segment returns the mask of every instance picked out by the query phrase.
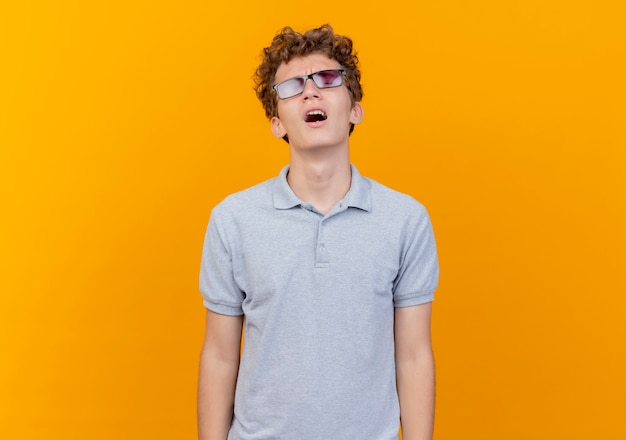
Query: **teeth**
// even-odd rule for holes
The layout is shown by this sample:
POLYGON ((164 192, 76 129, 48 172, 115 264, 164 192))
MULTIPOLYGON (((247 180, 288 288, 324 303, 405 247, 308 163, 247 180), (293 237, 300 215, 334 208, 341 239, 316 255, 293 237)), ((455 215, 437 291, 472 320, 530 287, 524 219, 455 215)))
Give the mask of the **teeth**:
POLYGON ((328 118, 324 111, 318 109, 314 110, 308 111, 304 119, 307 123, 319 122, 324 121, 328 118))

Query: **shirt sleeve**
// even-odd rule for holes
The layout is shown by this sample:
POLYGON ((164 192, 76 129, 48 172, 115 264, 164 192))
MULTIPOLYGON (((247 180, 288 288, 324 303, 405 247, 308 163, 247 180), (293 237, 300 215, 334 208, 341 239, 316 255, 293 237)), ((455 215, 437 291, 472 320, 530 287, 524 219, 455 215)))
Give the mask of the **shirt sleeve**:
POLYGON ((400 268, 393 287, 394 301, 394 307, 407 307, 434 301, 434 293, 438 285, 439 267, 436 245, 430 217, 424 208, 420 205, 420 211, 413 219, 403 250, 400 268))
POLYGON ((228 223, 226 216, 216 207, 212 212, 205 238, 202 255, 200 274, 200 290, 204 299, 203 304, 210 310, 220 314, 236 316, 243 314, 242 305, 245 295, 243 291, 238 286, 234 277, 232 252, 234 246, 228 241, 229 235, 232 236, 224 226, 228 223))

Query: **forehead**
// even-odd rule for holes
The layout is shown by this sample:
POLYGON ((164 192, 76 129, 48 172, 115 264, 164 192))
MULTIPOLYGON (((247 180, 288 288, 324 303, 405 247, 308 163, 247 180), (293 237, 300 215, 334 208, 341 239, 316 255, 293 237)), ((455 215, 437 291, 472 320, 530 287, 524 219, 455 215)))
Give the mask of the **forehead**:
POLYGON ((337 69, 341 68, 340 64, 337 61, 330 58, 325 54, 321 53, 315 53, 300 57, 295 57, 286 63, 282 63, 277 70, 275 76, 275 81, 279 82, 292 77, 306 75, 322 70, 337 69))

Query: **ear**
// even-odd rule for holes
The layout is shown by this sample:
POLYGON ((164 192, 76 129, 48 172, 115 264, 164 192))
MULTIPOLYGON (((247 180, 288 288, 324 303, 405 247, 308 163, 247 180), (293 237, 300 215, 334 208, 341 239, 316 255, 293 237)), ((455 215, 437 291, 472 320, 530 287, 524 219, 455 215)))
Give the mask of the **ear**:
POLYGON ((360 102, 355 102, 351 110, 350 117, 350 123, 355 124, 355 125, 361 123, 362 120, 364 115, 364 111, 362 106, 360 102))
POLYGON ((283 138, 287 133, 283 126, 281 121, 280 120, 277 116, 275 116, 271 118, 271 129, 274 136, 278 138, 283 138))

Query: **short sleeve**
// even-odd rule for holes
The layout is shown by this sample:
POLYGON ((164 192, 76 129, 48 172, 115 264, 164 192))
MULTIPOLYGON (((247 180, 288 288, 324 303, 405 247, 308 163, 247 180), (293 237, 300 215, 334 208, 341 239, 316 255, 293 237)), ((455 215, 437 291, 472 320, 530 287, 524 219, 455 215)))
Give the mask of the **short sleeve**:
POLYGON ((239 288, 234 278, 233 263, 233 244, 227 239, 234 234, 223 227, 227 223, 223 212, 215 208, 212 213, 206 233, 203 248, 200 273, 200 290, 204 299, 203 304, 210 310, 220 314, 237 316, 243 314, 242 303, 245 296, 243 291, 239 288))
POLYGON ((439 266, 436 245, 432 226, 429 215, 420 204, 420 211, 411 222, 412 226, 407 232, 399 271, 393 285, 394 307, 404 307, 417 305, 433 301, 439 278, 439 266))

